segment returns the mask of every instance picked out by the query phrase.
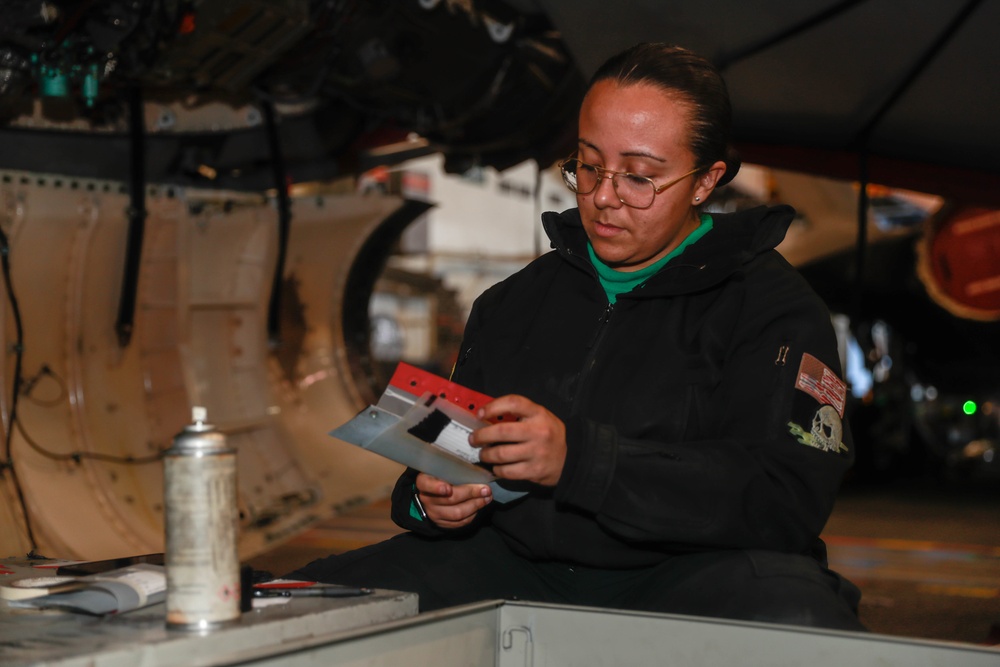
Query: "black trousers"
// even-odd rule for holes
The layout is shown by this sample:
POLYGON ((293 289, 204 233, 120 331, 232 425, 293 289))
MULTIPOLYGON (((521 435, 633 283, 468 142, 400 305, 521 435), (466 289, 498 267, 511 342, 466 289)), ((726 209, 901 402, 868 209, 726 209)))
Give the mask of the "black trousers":
POLYGON ((417 592, 421 612, 488 599, 519 600, 748 620, 847 630, 865 630, 856 615, 860 592, 852 583, 806 556, 754 550, 713 551, 669 556, 661 563, 651 567, 623 570, 610 570, 551 562, 535 562, 514 554, 492 527, 485 527, 468 536, 430 539, 407 533, 358 550, 319 559, 285 576, 298 579, 417 592))

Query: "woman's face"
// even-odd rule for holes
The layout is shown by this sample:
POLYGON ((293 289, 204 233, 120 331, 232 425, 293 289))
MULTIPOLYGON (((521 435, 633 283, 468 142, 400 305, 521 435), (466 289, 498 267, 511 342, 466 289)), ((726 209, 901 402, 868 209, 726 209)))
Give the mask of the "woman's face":
MULTIPOLYGON (((660 89, 645 82, 623 86, 605 79, 595 84, 586 95, 580 111, 578 158, 584 162, 612 171, 627 172, 647 177, 660 186, 697 167, 688 142, 687 107, 660 89)), ((598 257, 606 264, 620 271, 634 271, 653 264, 677 247, 699 224, 699 215, 695 205, 706 200, 725 169, 724 162, 718 162, 705 172, 700 172, 682 180, 658 194, 649 208, 639 209, 622 204, 615 192, 610 177, 602 179, 595 190, 587 194, 577 194, 577 201, 585 231, 598 257)))

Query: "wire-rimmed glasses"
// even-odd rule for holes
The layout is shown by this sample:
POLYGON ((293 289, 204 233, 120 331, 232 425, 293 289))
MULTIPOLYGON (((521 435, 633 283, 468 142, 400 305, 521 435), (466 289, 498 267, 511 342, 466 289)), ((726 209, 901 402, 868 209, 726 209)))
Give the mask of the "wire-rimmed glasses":
POLYGON ((572 156, 559 164, 564 182, 569 189, 578 194, 588 194, 596 190, 601 180, 609 175, 616 195, 621 203, 634 208, 643 209, 652 206, 655 196, 700 170, 695 168, 663 185, 658 186, 649 178, 628 172, 613 171, 584 162, 572 156))

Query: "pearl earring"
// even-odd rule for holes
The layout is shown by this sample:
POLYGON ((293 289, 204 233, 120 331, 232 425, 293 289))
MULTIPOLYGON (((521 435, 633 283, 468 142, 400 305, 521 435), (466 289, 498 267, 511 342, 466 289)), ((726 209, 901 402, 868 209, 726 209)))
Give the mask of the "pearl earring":
POLYGON ((701 201, 701 197, 700 196, 696 196, 695 199, 696 202, 700 202, 701 201))

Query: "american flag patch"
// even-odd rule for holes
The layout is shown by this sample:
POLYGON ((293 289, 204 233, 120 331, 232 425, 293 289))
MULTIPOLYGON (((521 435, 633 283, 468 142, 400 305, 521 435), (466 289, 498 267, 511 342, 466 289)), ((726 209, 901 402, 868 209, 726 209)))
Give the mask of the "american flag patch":
POLYGON ((843 418, 846 398, 846 384, 831 370, 814 356, 806 353, 802 356, 795 387, 814 397, 819 403, 830 405, 836 409, 839 415, 843 418))

